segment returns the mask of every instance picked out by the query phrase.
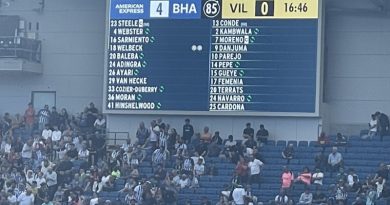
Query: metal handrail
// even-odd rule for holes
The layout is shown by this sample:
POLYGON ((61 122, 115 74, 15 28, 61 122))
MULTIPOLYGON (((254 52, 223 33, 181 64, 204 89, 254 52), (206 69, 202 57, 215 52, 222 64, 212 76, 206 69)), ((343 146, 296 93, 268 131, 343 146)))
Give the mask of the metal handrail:
POLYGON ((41 41, 39 40, 31 39, 23 37, 7 36, 0 36, 0 58, 20 58, 39 63, 41 62, 41 41))
POLYGON ((129 132, 107 132, 106 135, 107 136, 106 140, 106 144, 109 145, 115 145, 113 146, 120 145, 116 142, 119 141, 124 141, 130 138, 130 136, 129 132), (107 142, 109 141, 114 141, 114 143, 112 144, 107 142), (120 135, 124 135, 126 137, 117 137, 120 135), (113 134, 114 138, 112 139, 111 137, 113 134))

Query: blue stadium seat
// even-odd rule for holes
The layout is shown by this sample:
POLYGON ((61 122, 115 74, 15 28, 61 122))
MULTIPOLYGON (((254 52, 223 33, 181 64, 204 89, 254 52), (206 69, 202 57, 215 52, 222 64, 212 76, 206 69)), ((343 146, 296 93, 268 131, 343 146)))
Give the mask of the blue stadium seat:
POLYGON ((308 141, 299 141, 298 146, 301 147, 307 147, 308 145, 308 141))
POLYGON ((285 147, 286 145, 286 141, 284 140, 278 140, 277 142, 277 146, 280 146, 285 147))
POLYGON ((293 144, 294 147, 297 147, 297 141, 293 140, 291 140, 287 142, 287 145, 292 144, 293 144))

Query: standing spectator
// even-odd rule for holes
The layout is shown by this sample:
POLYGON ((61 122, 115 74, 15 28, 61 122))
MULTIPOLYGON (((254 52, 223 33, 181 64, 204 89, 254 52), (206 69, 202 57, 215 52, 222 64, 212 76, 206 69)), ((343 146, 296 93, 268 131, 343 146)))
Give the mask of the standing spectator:
POLYGON ((49 123, 52 126, 57 126, 58 128, 60 121, 60 116, 58 112, 57 111, 55 105, 54 107, 53 105, 52 110, 50 114, 49 123))
POLYGON ((324 152, 326 147, 330 146, 331 143, 328 137, 325 132, 321 132, 320 135, 317 140, 318 144, 318 147, 319 145, 322 149, 321 153, 322 152, 324 152))
POLYGON ((290 193, 290 189, 292 185, 294 178, 293 172, 289 170, 287 166, 284 166, 283 171, 281 178, 281 189, 282 189, 284 193, 290 193))
POLYGON ((293 144, 289 144, 283 151, 282 153, 282 157, 287 160, 287 164, 290 164, 290 160, 293 159, 294 155, 295 151, 294 153, 294 148, 293 144))
POLYGON ((325 152, 322 152, 318 153, 315 157, 314 162, 315 160, 315 168, 317 168, 321 170, 326 170, 327 168, 328 157, 323 153, 325 152))
POLYGON ((248 166, 250 170, 250 184, 257 183, 259 184, 259 188, 260 186, 260 174, 261 168, 264 164, 264 163, 257 159, 253 157, 251 157, 251 161, 248 164, 248 166))
POLYGON ((368 122, 369 130, 369 131, 367 135, 364 135, 360 138, 364 139, 368 139, 368 138, 372 140, 377 134, 377 118, 375 114, 372 114, 371 117, 369 124, 368 122))
POLYGON ((244 205, 245 203, 245 199, 244 201, 246 194, 245 190, 242 185, 237 185, 237 186, 232 192, 232 197, 235 205, 244 205))
POLYGON ((212 136, 210 132, 209 131, 209 127, 205 126, 207 127, 204 127, 203 132, 204 133, 202 133, 200 138, 204 145, 205 144, 209 144, 211 142, 212 136))
POLYGON ((219 130, 218 132, 217 130, 214 134, 214 136, 212 138, 212 143, 214 143, 218 145, 222 145, 222 141, 223 141, 221 137, 220 136, 219 130))
POLYGON ((166 151, 164 146, 163 146, 159 148, 154 151, 152 155, 152 164, 155 169, 158 166, 156 165, 162 164, 164 168, 165 166, 165 162, 168 157, 167 151, 166 151))
POLYGON ((57 173, 51 168, 50 167, 45 175, 46 182, 48 187, 48 195, 50 200, 52 200, 56 191, 57 191, 57 173))
POLYGON ((150 124, 151 125, 149 129, 150 129, 150 132, 149 143, 152 149, 153 152, 157 147, 158 143, 158 137, 160 132, 160 128, 158 124, 157 124, 155 120, 152 120, 150 124))
POLYGON ((248 180, 248 164, 245 159, 246 158, 240 157, 240 159, 236 166, 235 171, 238 177, 238 183, 242 184, 246 184, 248 180))
POLYGON ((66 128, 69 124, 69 116, 66 109, 64 108, 62 108, 60 113, 59 116, 60 122, 59 120, 60 125, 60 129, 62 130, 66 128))
POLYGON ((255 129, 251 128, 251 123, 248 122, 246 125, 246 127, 243 131, 243 137, 244 139, 248 139, 250 137, 254 137, 254 130, 255 129))
POLYGON ((342 165, 342 157, 341 153, 338 152, 337 147, 333 147, 332 149, 332 153, 329 154, 328 158, 328 162, 329 168, 331 172, 331 177, 333 173, 333 172, 337 172, 342 165))
POLYGON ((389 132, 389 118, 386 114, 378 112, 375 113, 375 114, 377 117, 377 124, 378 132, 380 136, 381 141, 383 140, 383 136, 387 135, 389 132))
POLYGON ((194 135, 194 131, 193 127, 190 123, 190 119, 185 119, 185 124, 183 126, 183 133, 182 138, 184 142, 184 143, 189 144, 191 141, 192 136, 194 135))
POLYGON ((102 114, 99 114, 97 118, 94 123, 94 127, 96 132, 101 133, 103 133, 106 127, 106 123, 105 119, 104 119, 102 114))
POLYGON ((234 152, 235 154, 237 142, 233 140, 233 136, 231 135, 229 135, 227 141, 225 141, 224 146, 224 151, 225 155, 228 159, 232 159, 234 152))
POLYGON ((87 126, 89 127, 93 127, 93 125, 95 121, 97 118, 99 112, 97 108, 95 106, 93 102, 92 102, 88 105, 90 106, 86 109, 87 119, 87 126))
POLYGON ((138 128, 136 133, 136 137, 138 141, 137 143, 143 147, 145 146, 151 133, 149 129, 146 128, 144 122, 142 122, 139 124, 139 128, 138 128))
POLYGON ((27 189, 27 190, 18 196, 17 201, 19 204, 20 205, 33 205, 34 203, 34 195, 33 195, 31 190, 29 189, 27 189))
POLYGON ((346 205, 347 203, 347 198, 348 196, 346 188, 345 189, 344 182, 342 181, 340 181, 337 186, 336 189, 335 194, 335 198, 336 204, 342 205, 346 205))
POLYGON ((24 116, 24 120, 26 125, 26 130, 28 134, 31 134, 32 132, 35 120, 35 108, 34 110, 33 106, 31 102, 29 104, 28 102, 28 107, 25 112, 24 116))
POLYGON ((374 180, 377 180, 379 177, 384 178, 382 179, 386 182, 388 180, 389 170, 387 166, 383 163, 381 163, 377 171, 375 177, 374 175, 374 180))
POLYGON ((42 131, 43 130, 45 125, 49 123, 50 115, 49 106, 47 105, 45 105, 43 109, 39 110, 38 115, 38 121, 39 127, 39 131, 42 131))
POLYGON ((268 139, 269 135, 269 133, 267 129, 266 130, 263 124, 260 124, 260 129, 257 131, 256 136, 257 140, 259 144, 259 146, 263 146, 263 144, 267 144, 268 139))
POLYGON ((23 146, 22 152, 21 157, 22 155, 23 164, 28 167, 31 167, 33 162, 32 163, 33 147, 33 142, 32 140, 28 140, 23 146))
POLYGON ((181 166, 182 168, 182 172, 183 174, 187 174, 188 175, 193 174, 194 170, 194 163, 193 159, 188 156, 188 154, 185 154, 184 157, 184 159, 181 166))
POLYGON ((306 188, 304 192, 305 193, 302 193, 299 199, 299 203, 298 201, 297 205, 310 205, 312 204, 313 196, 311 192, 310 194, 310 190, 306 188))

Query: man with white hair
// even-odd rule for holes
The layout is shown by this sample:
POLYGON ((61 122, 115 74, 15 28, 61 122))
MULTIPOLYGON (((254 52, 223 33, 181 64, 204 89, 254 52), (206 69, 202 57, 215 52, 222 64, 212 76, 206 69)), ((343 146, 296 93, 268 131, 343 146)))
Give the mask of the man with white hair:
POLYGON ((329 154, 328 159, 328 163, 331 173, 331 177, 333 173, 333 172, 337 172, 342 165, 342 158, 343 160, 341 153, 339 153, 337 147, 333 147, 332 149, 332 153, 329 154))

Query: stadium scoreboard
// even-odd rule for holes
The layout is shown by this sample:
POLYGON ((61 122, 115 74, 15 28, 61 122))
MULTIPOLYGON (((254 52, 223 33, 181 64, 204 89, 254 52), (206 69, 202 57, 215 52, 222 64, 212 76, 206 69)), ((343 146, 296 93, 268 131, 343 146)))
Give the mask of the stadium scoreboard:
POLYGON ((281 116, 316 116, 318 112, 321 44, 321 0, 108 0, 106 39, 104 90, 104 107, 106 113, 132 113, 147 114, 151 113, 182 114, 272 115, 281 116))

